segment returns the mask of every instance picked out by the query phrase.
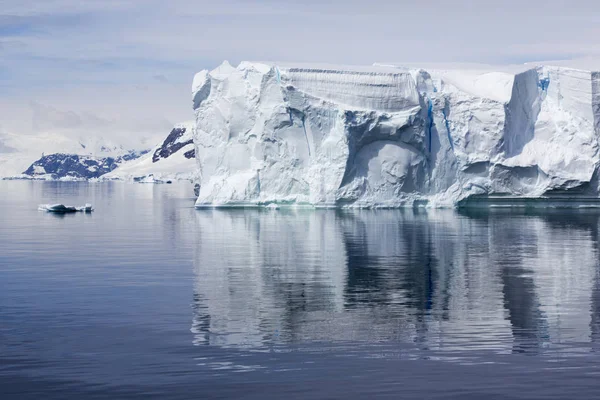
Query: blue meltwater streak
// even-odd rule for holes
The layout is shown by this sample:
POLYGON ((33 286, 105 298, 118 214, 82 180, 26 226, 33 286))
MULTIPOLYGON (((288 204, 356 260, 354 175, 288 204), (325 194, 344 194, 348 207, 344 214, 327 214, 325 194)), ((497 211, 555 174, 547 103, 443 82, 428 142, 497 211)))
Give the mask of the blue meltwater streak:
POLYGON ((434 124, 433 115, 433 105, 432 101, 429 97, 428 100, 428 117, 429 123, 428 130, 429 148, 429 152, 431 152, 432 148, 432 132, 434 124))

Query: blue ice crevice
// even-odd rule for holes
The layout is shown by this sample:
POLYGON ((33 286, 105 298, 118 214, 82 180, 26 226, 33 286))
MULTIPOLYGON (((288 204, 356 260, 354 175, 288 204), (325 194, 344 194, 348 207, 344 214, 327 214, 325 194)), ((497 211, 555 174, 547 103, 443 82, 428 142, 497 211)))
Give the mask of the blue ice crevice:
POLYGON ((539 88, 544 92, 547 92, 548 88, 550 84, 550 78, 548 77, 543 77, 545 78, 541 78, 538 83, 539 88))
POLYGON ((428 97, 427 96, 428 104, 428 113, 427 111, 428 119, 428 142, 429 152, 433 151, 432 150, 432 133, 434 125, 433 112, 433 104, 432 100, 428 97))

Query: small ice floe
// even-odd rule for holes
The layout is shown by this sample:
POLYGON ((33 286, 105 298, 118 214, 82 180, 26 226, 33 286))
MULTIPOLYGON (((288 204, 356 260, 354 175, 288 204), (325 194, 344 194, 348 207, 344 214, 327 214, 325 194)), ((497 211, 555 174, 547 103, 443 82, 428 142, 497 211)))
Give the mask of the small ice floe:
POLYGON ((266 204, 265 208, 271 210, 278 210, 280 209, 279 205, 278 205, 275 203, 271 203, 267 205, 266 204))
POLYGON ((78 207, 72 206, 66 206, 63 204, 42 204, 38 206, 38 210, 56 213, 69 213, 80 212, 89 213, 93 211, 93 208, 91 204, 86 204, 83 206, 78 207))

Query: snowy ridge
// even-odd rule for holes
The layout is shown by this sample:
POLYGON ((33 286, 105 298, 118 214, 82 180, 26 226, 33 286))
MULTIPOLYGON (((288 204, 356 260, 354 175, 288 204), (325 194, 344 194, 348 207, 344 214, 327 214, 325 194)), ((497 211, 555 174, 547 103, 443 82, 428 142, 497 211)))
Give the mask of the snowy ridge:
POLYGON ((511 71, 423 69, 385 66, 365 67, 313 67, 243 62, 236 68, 226 63, 212 71, 203 71, 196 75, 193 85, 193 102, 196 115, 195 145, 201 186, 197 206, 285 203, 351 207, 395 207, 428 204, 435 206, 454 206, 468 200, 507 196, 521 198, 550 198, 558 196, 598 198, 597 168, 600 160, 598 137, 600 133, 600 73, 554 66, 522 67, 511 71))
MULTIPOLYGON (((193 144, 193 138, 192 133, 193 127, 189 124, 179 124, 174 127, 168 136, 163 142, 162 145, 158 146, 153 153, 152 160, 155 163, 170 156, 183 148, 193 144)), ((185 157, 189 159, 194 158, 194 151, 192 147, 185 157)))
POLYGON ((185 122, 174 126, 167 138, 148 153, 137 159, 122 164, 112 172, 102 176, 101 180, 119 180, 149 183, 157 183, 178 180, 188 180, 193 181, 196 175, 195 151, 193 141, 193 123, 185 122))

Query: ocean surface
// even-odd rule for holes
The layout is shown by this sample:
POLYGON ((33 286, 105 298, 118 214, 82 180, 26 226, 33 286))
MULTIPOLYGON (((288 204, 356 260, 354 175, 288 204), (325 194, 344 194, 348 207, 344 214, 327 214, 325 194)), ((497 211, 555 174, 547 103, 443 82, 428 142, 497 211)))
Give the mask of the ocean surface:
POLYGON ((230 398, 251 399, 304 398, 533 399, 598 398, 600 394, 600 210, 564 210, 412 210, 346 211, 293 209, 268 210, 195 210, 192 185, 0 181, 0 399, 196 399, 230 398), (37 210, 38 204, 56 202, 79 205, 89 202, 96 208, 93 214, 55 215, 37 210))

